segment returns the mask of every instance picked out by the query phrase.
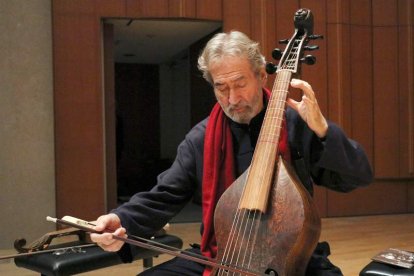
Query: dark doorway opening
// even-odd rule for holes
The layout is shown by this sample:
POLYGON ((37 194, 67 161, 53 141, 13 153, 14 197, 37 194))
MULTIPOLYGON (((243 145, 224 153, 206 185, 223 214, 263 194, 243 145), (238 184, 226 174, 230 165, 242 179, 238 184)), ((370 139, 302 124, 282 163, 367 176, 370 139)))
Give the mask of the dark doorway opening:
POLYGON ((112 26, 113 30, 114 73, 116 128, 116 187, 118 204, 127 201, 134 193, 150 190, 156 183, 156 178, 158 174, 169 168, 175 157, 177 147, 191 127, 207 116, 215 102, 214 95, 209 85, 202 77, 197 68, 197 62, 198 56, 208 39, 221 30, 221 22, 163 20, 137 20, 111 19, 104 22, 112 26))
POLYGON ((119 203, 128 200, 130 196, 141 191, 146 191, 152 188, 157 174, 168 167, 169 160, 161 160, 160 155, 160 119, 159 112, 160 108, 159 99, 159 73, 157 65, 147 64, 123 63, 115 63, 115 70, 116 123, 117 196, 119 203))

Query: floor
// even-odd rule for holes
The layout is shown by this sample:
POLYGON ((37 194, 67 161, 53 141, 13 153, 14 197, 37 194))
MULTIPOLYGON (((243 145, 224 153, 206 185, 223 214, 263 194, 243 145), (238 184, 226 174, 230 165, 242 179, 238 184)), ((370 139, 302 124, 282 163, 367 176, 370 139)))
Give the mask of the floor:
MULTIPOLYGON (((330 242, 332 254, 330 258, 332 262, 341 268, 345 276, 356 276, 363 267, 370 262, 370 258, 381 250, 391 247, 407 250, 414 250, 414 214, 404 214, 400 215, 370 216, 335 218, 322 219, 322 229, 321 240, 325 240, 330 242)), ((185 248, 188 244, 199 242, 199 223, 172 223, 169 232, 183 238, 185 248)), ((135 275, 142 270, 141 262, 138 261, 134 263, 115 266, 91 272, 80 274, 86 276, 115 275, 135 275)), ((37 274, 28 270, 16 267, 12 260, 4 260, 0 262, 0 275, 13 275, 32 276, 37 274)), ((155 264, 162 262, 170 258, 164 254, 154 260, 155 264)), ((0 256, 13 253, 12 250, 0 250, 0 256)))

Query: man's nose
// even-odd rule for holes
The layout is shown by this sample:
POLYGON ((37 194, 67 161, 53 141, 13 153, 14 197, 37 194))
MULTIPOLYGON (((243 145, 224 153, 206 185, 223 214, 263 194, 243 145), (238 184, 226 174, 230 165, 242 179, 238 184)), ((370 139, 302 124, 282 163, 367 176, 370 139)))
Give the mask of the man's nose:
POLYGON ((231 105, 236 105, 240 100, 240 96, 238 92, 233 88, 231 88, 229 92, 228 100, 231 105))

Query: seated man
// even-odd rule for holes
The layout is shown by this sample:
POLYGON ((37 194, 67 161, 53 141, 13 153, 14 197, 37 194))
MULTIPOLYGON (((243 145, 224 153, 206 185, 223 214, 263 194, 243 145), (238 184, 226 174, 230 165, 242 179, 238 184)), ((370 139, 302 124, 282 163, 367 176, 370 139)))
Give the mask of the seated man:
MULTIPOLYGON (((213 258, 217 255, 212 219, 216 201, 233 179, 227 175, 234 173, 234 177, 241 175, 250 165, 263 120, 269 96, 265 88, 267 76, 265 70, 265 59, 259 50, 258 43, 252 41, 242 33, 234 31, 229 33, 219 33, 209 41, 199 58, 198 65, 205 79, 212 85, 217 101, 209 117, 197 124, 187 135, 178 148, 177 156, 171 168, 159 175, 157 185, 150 191, 136 194, 126 203, 111 212, 98 218, 96 230, 114 229, 113 234, 126 237, 126 228, 132 235, 149 236, 160 228, 182 209, 194 194, 198 187, 202 186, 203 213, 202 240, 200 248, 195 247, 189 250, 213 258), (210 195, 218 193, 216 197, 210 195)), ((285 134, 290 150, 285 149, 285 154, 290 153, 289 159, 305 188, 312 194, 313 183, 341 192, 348 192, 360 186, 368 185, 372 179, 371 169, 363 149, 354 141, 347 138, 342 130, 336 125, 327 121, 321 112, 314 92, 309 84, 302 80, 292 79, 291 86, 303 90, 303 96, 300 102, 291 99, 287 100, 286 122, 287 128, 285 134)), ((143 272, 142 275, 209 275, 211 269, 198 263, 177 258, 143 272)), ((318 246, 308 265, 306 275, 342 275, 340 270, 328 261, 329 246, 324 242, 318 246)), ((128 261, 128 246, 112 238, 112 234, 106 233, 101 235, 93 234, 91 238, 107 251, 117 251, 121 249, 120 254, 128 261)))

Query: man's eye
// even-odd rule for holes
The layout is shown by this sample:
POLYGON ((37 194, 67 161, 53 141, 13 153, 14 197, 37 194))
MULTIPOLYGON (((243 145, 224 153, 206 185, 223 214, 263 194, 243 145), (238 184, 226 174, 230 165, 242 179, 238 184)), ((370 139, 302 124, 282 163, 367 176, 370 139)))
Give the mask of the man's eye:
POLYGON ((242 82, 243 83, 239 83, 235 86, 239 88, 244 88, 246 85, 246 83, 242 82))
POLYGON ((217 90, 222 93, 226 92, 228 90, 227 87, 223 86, 220 86, 216 87, 217 90))

